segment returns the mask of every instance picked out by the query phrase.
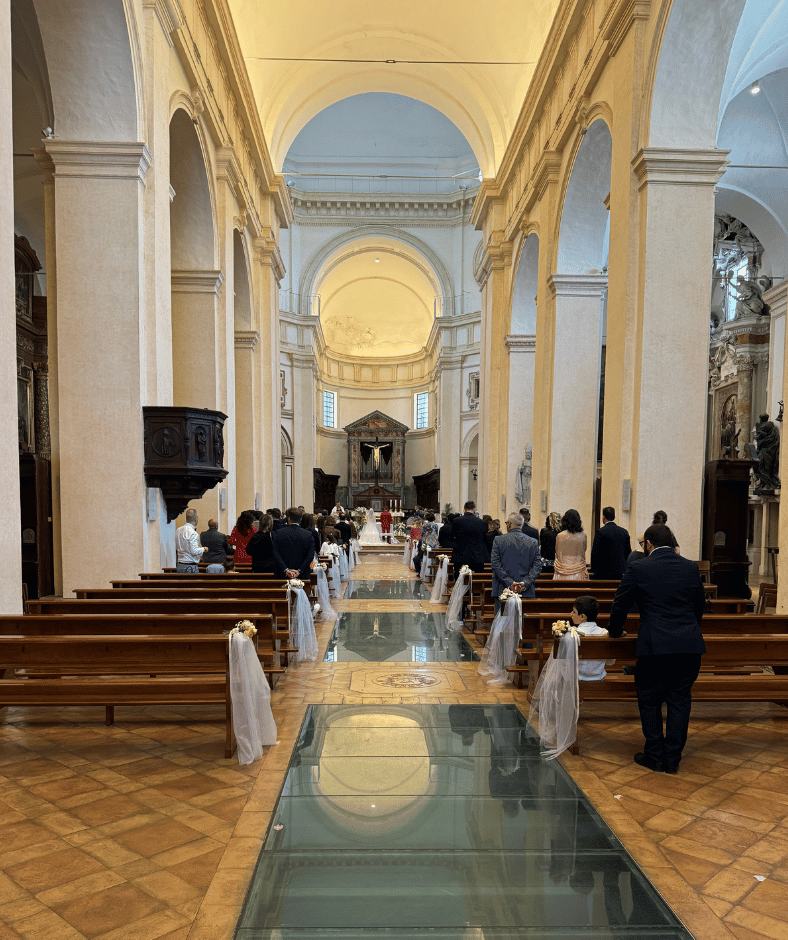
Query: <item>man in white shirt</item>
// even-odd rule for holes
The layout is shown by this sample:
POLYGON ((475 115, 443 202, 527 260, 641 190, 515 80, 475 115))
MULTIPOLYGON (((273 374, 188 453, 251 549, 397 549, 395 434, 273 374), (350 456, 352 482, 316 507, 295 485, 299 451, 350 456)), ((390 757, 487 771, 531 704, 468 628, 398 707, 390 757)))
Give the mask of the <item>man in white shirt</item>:
POLYGON ((198 515, 196 509, 187 509, 185 515, 185 524, 177 529, 175 535, 176 557, 176 571, 187 573, 199 573, 198 564, 202 556, 208 549, 200 544, 200 539, 195 527, 198 522, 198 515))

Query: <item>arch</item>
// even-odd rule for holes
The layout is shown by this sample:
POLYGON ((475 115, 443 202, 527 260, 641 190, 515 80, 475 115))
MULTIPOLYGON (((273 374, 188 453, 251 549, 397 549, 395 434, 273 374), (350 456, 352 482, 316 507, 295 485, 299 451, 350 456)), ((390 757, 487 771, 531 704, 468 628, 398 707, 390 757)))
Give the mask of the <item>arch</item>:
POLYGON ((462 441, 460 454, 461 458, 468 458, 470 455, 470 451, 474 438, 477 438, 479 433, 479 423, 475 422, 468 431, 462 441))
POLYGON ((142 94, 138 94, 138 72, 140 68, 140 46, 132 4, 119 0, 32 0, 36 11, 50 79, 56 136, 61 139, 83 141, 138 141, 143 120, 142 94))
POLYGON ((239 331, 252 331, 252 306, 249 273, 249 266, 245 241, 240 231, 236 227, 233 231, 233 254, 234 276, 234 330, 239 331))
POLYGON ((609 214, 605 199, 609 195, 612 157, 612 137, 607 123, 599 117, 580 135, 560 214, 556 271, 561 274, 598 274, 606 267, 606 248, 609 214))
POLYGON ((732 46, 747 0, 717 0, 713 4, 700 3, 695 0, 664 0, 659 15, 655 42, 652 50, 644 106, 642 145, 659 148, 709 149, 716 145, 721 100, 732 46))
POLYGON ((538 284, 539 238, 535 231, 524 237, 518 259, 512 291, 510 329, 510 334, 531 335, 536 333, 537 312, 536 299, 538 284))
POLYGON ((282 457, 293 457, 293 445, 292 440, 288 432, 284 427, 280 427, 280 436, 282 457))
POLYGON ((178 106, 170 121, 170 182, 173 192, 171 207, 171 257, 173 270, 209 270, 214 268, 216 253, 216 234, 214 220, 214 202, 207 161, 194 121, 184 108, 178 106))
POLYGON ((340 263, 344 249, 356 250, 365 240, 369 245, 392 243, 408 246, 409 251, 403 247, 403 252, 413 264, 417 264, 436 286, 436 294, 441 297, 442 309, 447 309, 454 294, 453 281, 447 269, 436 253, 422 240, 398 228, 380 225, 367 225, 340 234, 323 245, 311 258, 301 274, 299 286, 299 314, 306 315, 311 312, 310 305, 317 286, 334 263, 340 263))

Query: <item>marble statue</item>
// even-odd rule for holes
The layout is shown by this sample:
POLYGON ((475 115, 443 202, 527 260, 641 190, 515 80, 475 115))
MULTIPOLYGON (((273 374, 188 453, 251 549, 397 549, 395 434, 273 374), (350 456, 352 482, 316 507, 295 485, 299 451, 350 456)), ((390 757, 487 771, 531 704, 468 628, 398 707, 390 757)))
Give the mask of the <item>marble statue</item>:
POLYGON ((736 319, 753 316, 765 316, 769 314, 770 308, 764 302, 762 297, 764 286, 770 282, 765 278, 757 280, 740 276, 737 280, 738 287, 730 286, 730 290, 737 298, 735 314, 736 319))
POLYGON ((525 450, 525 456, 516 474, 515 497, 518 503, 523 506, 530 507, 531 497, 532 453, 532 446, 527 444, 525 450))
POLYGON ((780 437, 777 427, 769 418, 768 414, 761 414, 756 426, 755 435, 758 458, 757 464, 753 471, 759 483, 754 490, 754 495, 774 495, 775 491, 781 488, 779 473, 779 459, 780 437))

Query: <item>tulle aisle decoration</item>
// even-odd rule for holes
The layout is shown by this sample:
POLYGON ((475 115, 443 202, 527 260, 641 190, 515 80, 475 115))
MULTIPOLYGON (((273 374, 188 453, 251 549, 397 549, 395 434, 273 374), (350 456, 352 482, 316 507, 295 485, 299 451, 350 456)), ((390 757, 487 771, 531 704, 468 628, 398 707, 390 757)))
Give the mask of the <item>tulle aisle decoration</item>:
POLYGON ((462 607, 465 594, 469 592, 472 582, 472 572, 468 566, 462 566, 458 578, 453 587, 446 613, 446 621, 447 629, 454 632, 461 631, 463 627, 462 607))
POLYGON ((330 597, 325 564, 316 564, 314 571, 316 574, 316 590, 322 614, 324 619, 332 619, 336 618, 336 613, 330 603, 330 597))
POLYGON ((448 556, 439 554, 438 559, 439 564, 431 593, 430 602, 434 604, 441 604, 448 579, 448 556))
POLYGON ((229 634, 230 689, 233 715, 233 728, 237 744, 237 754, 240 765, 249 765, 263 756, 263 747, 274 745, 277 740, 277 730, 270 704, 270 687, 261 666, 253 638, 256 628, 248 621, 241 621, 229 634))
POLYGON ((328 575, 331 585, 331 596, 337 598, 341 595, 341 582, 338 558, 338 546, 334 543, 324 542, 321 548, 320 555, 330 555, 332 558, 332 564, 328 575))
POLYGON ((349 544, 347 550, 346 557, 347 561, 348 577, 354 569, 356 565, 356 561, 353 550, 351 544, 349 544))
POLYGON ((317 660, 318 650, 314 622, 309 601, 303 588, 303 582, 296 578, 287 582, 285 586, 288 594, 288 624, 290 636, 290 644, 298 648, 297 662, 317 660), (294 595, 294 603, 291 603, 291 595, 294 595))
POLYGON ((338 546, 338 551, 337 555, 339 564, 340 580, 344 581, 348 580, 349 574, 348 563, 343 546, 338 546))
POLYGON ((358 539, 354 538, 350 540, 350 547, 351 553, 353 557, 354 563, 354 567, 359 564, 360 558, 360 545, 358 539))
POLYGON ((403 564, 408 568, 410 568, 411 554, 411 542, 410 538, 406 538, 404 543, 403 560, 403 564))
POLYGON ((528 722, 535 728, 537 717, 541 747, 541 755, 549 760, 557 757, 575 742, 579 707, 578 652, 580 638, 576 629, 566 621, 559 621, 553 624, 553 633, 559 640, 557 657, 552 652, 539 678, 531 702, 528 722))
POLYGON ((419 576, 422 581, 426 581, 428 574, 428 567, 430 551, 430 547, 425 545, 424 548, 422 562, 419 576))
POLYGON ((511 680, 511 674, 506 671, 506 667, 514 665, 516 661, 516 653, 522 634, 522 607, 520 595, 506 589, 501 596, 502 606, 493 621, 487 643, 484 649, 478 669, 479 675, 488 676, 487 685, 502 685, 511 680))

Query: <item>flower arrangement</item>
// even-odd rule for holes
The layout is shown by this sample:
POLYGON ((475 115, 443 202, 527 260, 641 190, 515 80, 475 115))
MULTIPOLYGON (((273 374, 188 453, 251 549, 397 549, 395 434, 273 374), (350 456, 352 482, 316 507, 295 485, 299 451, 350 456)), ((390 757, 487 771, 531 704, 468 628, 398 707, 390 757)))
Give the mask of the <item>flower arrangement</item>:
POLYGON ((404 538, 409 536, 410 528, 408 525, 403 522, 399 522, 394 525, 393 531, 395 536, 404 538))
POLYGON ((235 634, 243 634, 251 639, 257 634, 257 629, 251 621, 247 620, 242 620, 236 624, 234 628, 229 631, 228 636, 231 636, 235 634))
POLYGON ((553 622, 552 627, 553 637, 560 638, 569 633, 573 635, 578 635, 575 627, 568 621, 563 620, 553 622))
POLYGON ((462 576, 466 574, 470 574, 471 570, 469 566, 467 565, 463 565, 460 570, 459 574, 462 576))
POLYGON ((313 561, 312 568, 315 569, 321 569, 326 570, 327 566, 326 563, 314 562, 313 561))
POLYGON ((297 579, 291 579, 287 580, 283 586, 286 590, 291 589, 296 590, 304 588, 304 581, 297 579))
POLYGON ((507 588, 500 594, 500 600, 503 605, 509 597, 518 597, 519 595, 514 591, 508 588, 507 588))
POLYGON ((444 563, 443 562, 448 560, 448 556, 444 554, 441 554, 437 556, 438 563, 440 564, 444 563))

